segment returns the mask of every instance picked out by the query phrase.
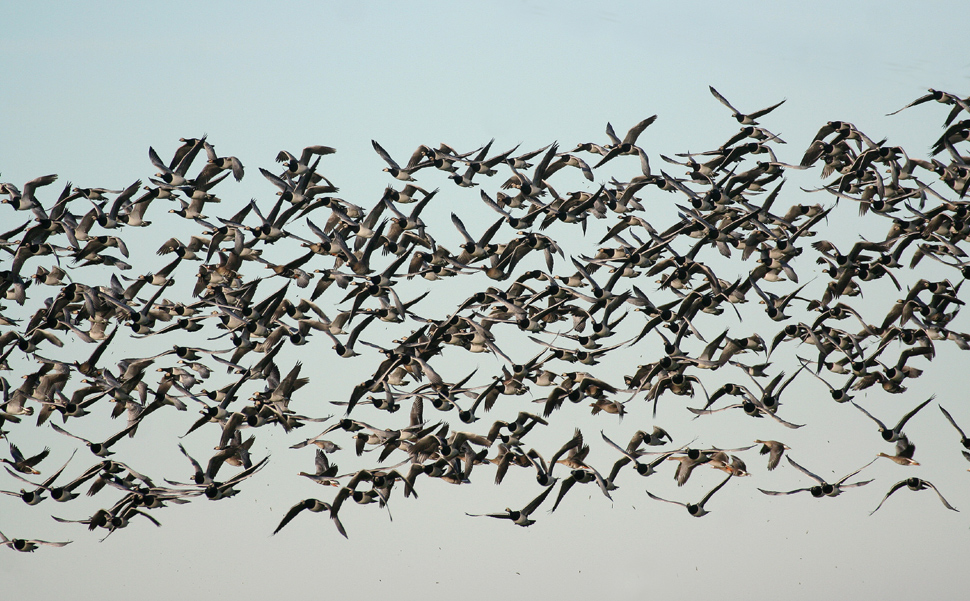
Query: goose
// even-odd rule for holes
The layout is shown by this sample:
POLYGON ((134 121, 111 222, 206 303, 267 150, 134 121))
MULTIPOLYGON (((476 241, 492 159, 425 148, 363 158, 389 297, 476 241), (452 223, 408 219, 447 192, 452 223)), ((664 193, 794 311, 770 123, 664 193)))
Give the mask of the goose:
POLYGON ((404 181, 415 181, 411 174, 425 167, 431 166, 432 162, 423 162, 409 166, 403 169, 390 157, 389 153, 374 140, 372 140, 372 145, 374 149, 379 155, 389 166, 382 169, 396 179, 404 181))
POLYGON ((747 114, 743 114, 731 105, 713 86, 709 86, 709 90, 716 99, 732 111, 732 115, 739 124, 744 125, 757 125, 757 119, 771 112, 785 102, 785 100, 760 110, 747 114))
POLYGON ((705 495, 699 503, 695 504, 668 500, 657 496, 647 491, 648 496, 656 500, 670 503, 680 505, 686 508, 689 514, 694 517, 702 517, 710 513, 706 510, 705 505, 715 493, 727 483, 734 475, 730 473, 724 480, 705 495))
POLYGON ((607 122, 606 134, 611 140, 611 144, 605 147, 608 151, 603 157, 593 168, 598 168, 616 156, 638 154, 644 156, 636 145, 637 140, 642 132, 650 125, 656 121, 658 115, 654 115, 641 121, 629 129, 622 141, 616 135, 611 124, 607 122))
POLYGON ((6 546, 17 551, 24 552, 33 552, 42 545, 57 547, 63 547, 73 541, 59 542, 53 542, 38 540, 16 539, 9 539, 0 531, 0 545, 6 546))
POLYGON ((107 439, 103 442, 95 443, 75 435, 71 434, 56 424, 51 423, 51 427, 57 432, 85 443, 94 455, 101 457, 106 457, 114 454, 108 449, 131 432, 138 426, 139 422, 137 419, 134 423, 130 424, 125 428, 107 439))
POLYGON ((914 491, 930 489, 934 490, 938 496, 944 507, 953 511, 959 511, 948 502, 931 482, 916 477, 912 477, 898 482, 893 485, 870 515, 874 514, 893 493, 902 488, 906 487, 914 491))
POLYGON ((920 97, 897 110, 887 114, 887 116, 892 116, 908 108, 922 104, 931 101, 935 101, 944 104, 950 104, 955 105, 950 118, 948 118, 947 125, 951 120, 954 113, 958 114, 960 110, 970 113, 970 105, 968 105, 968 100, 960 98, 960 97, 943 91, 930 88, 928 93, 920 97))
POLYGON ((470 236, 463 223, 458 216, 453 213, 451 215, 453 223, 465 240, 460 246, 463 252, 456 258, 456 262, 466 265, 474 261, 486 258, 498 249, 489 243, 505 219, 500 218, 489 227, 482 236, 481 239, 477 240, 470 236))
POLYGON ((0 201, 5 204, 9 204, 19 211, 26 210, 31 210, 38 214, 38 217, 46 218, 47 217, 34 193, 37 188, 53 184, 59 176, 55 174, 51 174, 33 179, 26 183, 22 194, 14 185, 8 183, 4 184, 0 188, 0 192, 8 195, 9 197, 0 201))
POLYGON ((493 138, 479 151, 475 158, 470 160, 466 159, 463 160, 468 166, 465 173, 462 177, 463 180, 469 180, 476 174, 482 174, 490 177, 496 173, 494 167, 502 163, 508 164, 513 171, 517 168, 514 160, 510 162, 508 160, 509 155, 517 149, 518 145, 507 151, 494 156, 490 158, 486 158, 494 140, 493 138))
POLYGON ((681 456, 669 456, 666 460, 679 461, 674 476, 678 486, 682 486, 686 483, 694 469, 699 465, 709 462, 713 454, 713 451, 704 451, 696 449, 684 449, 681 456))
POLYGON ((552 474, 556 464, 559 463, 560 458, 568 452, 583 446, 583 438, 580 430, 576 428, 574 436, 568 441, 550 458, 548 465, 543 458, 535 449, 531 449, 526 455, 530 463, 537 471, 536 479, 540 486, 552 486, 557 479, 552 474))
POLYGON ((481 150, 477 149, 466 153, 459 153, 452 147, 442 142, 436 150, 425 145, 421 145, 416 149, 408 163, 410 167, 420 163, 423 156, 434 165, 437 169, 448 172, 453 173, 458 169, 453 164, 481 150))
MULTIPOLYGON (((277 527, 272 534, 275 535, 301 512, 305 510, 315 513, 326 511, 330 512, 333 509, 331 505, 313 498, 308 498, 297 503, 290 508, 277 527)), ((348 538, 345 530, 336 513, 330 515, 339 533, 346 538, 348 538)))
POLYGON ((46 447, 43 451, 29 458, 25 457, 18 447, 8 440, 9 449, 12 459, 0 458, 0 462, 7 463, 15 470, 20 473, 37 475, 41 473, 34 468, 50 454, 50 448, 46 447))
POLYGON ((734 455, 730 455, 723 451, 717 451, 712 455, 711 460, 707 463, 711 467, 723 471, 733 476, 742 477, 751 475, 747 470, 746 465, 742 459, 734 455))
POLYGON ((303 148, 299 158, 285 150, 281 150, 277 155, 275 160, 283 165, 285 169, 285 175, 292 176, 302 175, 307 172, 312 170, 309 164, 311 157, 316 156, 321 157, 336 153, 336 149, 332 147, 320 145, 314 145, 303 148))
POLYGON ((527 527, 537 522, 530 518, 531 514, 543 503, 553 489, 551 486, 545 488, 539 495, 528 504, 520 510, 513 510, 507 507, 504 513, 480 514, 465 514, 471 517, 488 517, 511 520, 515 524, 522 527, 527 527))
POLYGON ((800 488, 785 492, 770 491, 759 488, 762 493, 773 496, 797 494, 796 493, 809 491, 813 497, 818 498, 825 496, 834 497, 839 495, 845 489, 860 487, 869 484, 872 480, 861 481, 849 484, 845 484, 846 481, 854 476, 873 463, 874 459, 860 468, 842 478, 835 483, 828 483, 820 477, 809 471, 794 461, 790 456, 786 456, 789 463, 794 467, 811 478, 816 481, 816 485, 806 488, 800 488))
POLYGON ((907 466, 919 466, 920 464, 913 459, 916 447, 903 433, 896 441, 896 452, 893 456, 879 452, 876 457, 885 457, 900 465, 907 466))
POLYGON ((769 457, 767 467, 769 471, 774 470, 778 465, 785 450, 790 450, 790 447, 780 442, 772 440, 755 440, 755 443, 763 445, 759 451, 761 455, 769 454, 769 457))
POLYGON ((654 454, 637 449, 641 443, 639 436, 643 431, 637 432, 625 450, 610 439, 601 430, 601 435, 604 441, 623 455, 614 465, 607 480, 612 483, 617 476, 620 469, 631 462, 639 475, 646 477, 656 473, 655 468, 674 454, 685 449, 685 447, 660 453, 658 457, 649 463, 640 462, 640 457, 654 454))
MULTIPOLYGON (((570 153, 557 153, 555 161, 551 163, 546 171, 546 175, 549 176, 553 173, 564 167, 576 167, 580 170, 584 178, 592 182, 594 178, 591 167, 582 159, 574 154, 570 153)), ((528 168, 517 164, 514 166, 518 169, 528 168)))
POLYGON ((207 485, 202 491, 208 500, 218 500, 233 496, 239 492, 233 487, 253 475, 264 467, 270 457, 266 457, 258 463, 246 469, 224 482, 213 482, 207 485))
POLYGON ((858 409, 875 422, 878 426, 878 430, 883 439, 887 442, 895 442, 904 436, 902 429, 909 420, 922 408, 935 399, 935 395, 931 395, 927 400, 921 403, 901 418, 894 428, 889 428, 882 422, 873 416, 867 411, 853 401, 851 403, 858 409))
POLYGON ((195 158, 203 149, 207 138, 206 133, 200 138, 180 138, 181 145, 176 151, 171 162, 166 166, 150 146, 149 151, 150 161, 162 172, 156 176, 163 179, 169 185, 181 185, 173 182, 181 179, 188 183, 185 177, 195 158))
POLYGON ((71 496, 71 491, 84 481, 79 479, 66 487, 51 487, 73 458, 76 453, 75 449, 64 465, 50 476, 41 484, 36 484, 29 481, 7 468, 5 468, 10 475, 33 487, 33 490, 27 490, 23 489, 19 492, 7 491, 0 491, 1 493, 20 497, 27 505, 36 505, 45 499, 44 492, 49 491, 56 500, 62 501, 78 496, 76 495, 71 496))
POLYGON ((203 147, 206 153, 208 161, 206 166, 196 179, 196 182, 208 182, 213 176, 223 171, 229 171, 238 183, 244 177, 244 168, 240 160, 234 156, 219 157, 216 153, 214 147, 206 141, 203 141, 203 147))

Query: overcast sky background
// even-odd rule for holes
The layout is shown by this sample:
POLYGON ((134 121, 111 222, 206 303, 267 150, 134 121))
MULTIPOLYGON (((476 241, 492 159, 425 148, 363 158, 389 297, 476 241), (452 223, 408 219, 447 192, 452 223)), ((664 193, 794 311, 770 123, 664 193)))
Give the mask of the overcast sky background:
MULTIPOLYGON (((604 142, 607 121, 620 133, 650 114, 660 117, 639 139, 659 171, 659 155, 715 148, 737 130, 729 112, 707 92, 711 84, 741 110, 755 110, 788 99, 762 123, 788 142, 781 160, 796 163, 820 126, 832 119, 850 121, 876 141, 884 137, 922 158, 948 111, 934 103, 885 117, 933 87, 966 96, 970 91, 965 24, 945 3, 682 4, 497 2, 472 9, 436 3, 99 2, 97 8, 81 3, 6 3, 0 9, 0 180, 19 184, 49 172, 82 186, 122 187, 154 173, 146 153, 150 144, 167 160, 183 138, 207 134, 221 154, 237 155, 248 168, 243 183, 227 185, 219 215, 275 192, 256 168, 275 169, 275 153, 321 143, 339 149, 320 165, 348 201, 370 207, 390 182, 369 142, 375 138, 402 164, 421 143, 471 150, 496 137, 495 148, 538 148, 557 139, 565 151, 584 141, 604 142)), ((295 475, 312 467, 312 453, 286 450, 315 424, 292 436, 260 430, 259 456, 272 452, 271 464, 232 500, 159 510, 160 529, 141 521, 99 543, 83 526, 58 525, 48 516, 87 518, 72 504, 25 507, 16 497, 0 497, 0 527, 8 536, 75 541, 64 549, 42 548, 34 555, 5 553, 0 566, 4 595, 91 598, 216 594, 225 598, 365 594, 476 599, 554 595, 564 598, 715 595, 719 598, 911 595, 950 597, 964 589, 970 486, 955 434, 933 403, 909 426, 923 466, 910 471, 880 459, 859 476, 874 483, 832 499, 764 497, 755 486, 784 490, 810 485, 785 463, 769 476, 761 459, 748 452, 751 479, 734 479, 710 501, 711 515, 697 521, 676 507, 651 501, 642 491, 696 503, 722 475, 707 469, 679 490, 668 470, 645 480, 626 472, 612 504, 593 488, 572 492, 551 517, 543 509, 531 529, 463 515, 522 507, 538 493, 530 472, 512 473, 501 487, 492 486, 490 473, 463 488, 423 480, 419 500, 392 499, 393 522, 376 506, 348 507, 341 515, 351 540, 339 538, 326 514, 302 515, 276 537, 269 534, 296 500, 332 494, 295 475), (893 483, 912 474, 935 482, 961 513, 946 511, 931 492, 900 491, 874 517, 868 515, 893 483)), ((797 379, 791 406, 810 407, 790 419, 812 424, 796 432, 777 428, 800 464, 833 481, 867 463, 882 446, 873 424, 848 405, 832 408, 817 380, 797 379)), ((965 361, 951 344, 904 396, 887 400, 878 412, 891 422, 934 392, 960 423, 970 426, 965 361)), ((742 419, 661 414, 679 446, 694 438, 744 446, 763 432, 742 419)), ((582 404, 555 415, 561 429, 543 441, 546 457, 568 437, 574 414, 591 443, 604 428, 619 442, 653 423, 645 407, 619 423, 615 417, 591 420, 582 404)), ((369 366, 335 366, 353 377, 323 371, 336 362, 326 343, 317 357, 293 355, 320 372, 301 395, 320 398, 314 414, 337 412, 326 405, 366 376, 369 366)), ((185 430, 181 423, 138 430, 145 446, 129 453, 176 479, 189 473, 173 438, 185 430)), ((435 174, 417 183, 451 193, 453 209, 481 230, 495 218, 468 193, 435 174)), ((866 300, 879 316, 898 294, 891 288, 866 300)), ((829 202, 788 185, 791 202, 829 202)), ((45 433, 55 451, 44 466, 59 466, 69 454, 45 433)), ((613 464, 600 444, 589 458, 594 465, 613 464)), ((850 241, 857 233, 834 220, 828 227, 850 241)), ((207 443, 185 439, 202 456, 207 443)))

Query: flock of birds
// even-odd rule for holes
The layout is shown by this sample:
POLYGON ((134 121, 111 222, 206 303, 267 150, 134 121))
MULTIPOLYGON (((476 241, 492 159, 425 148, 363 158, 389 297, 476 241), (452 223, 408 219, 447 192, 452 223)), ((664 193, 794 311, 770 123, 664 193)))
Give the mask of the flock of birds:
MULTIPOLYGON (((344 200, 319 166, 336 149, 321 145, 277 154, 278 169, 259 171, 279 191, 273 202, 252 200, 231 214, 206 216, 218 207, 217 184, 246 175, 239 158, 219 155, 206 137, 185 140, 167 163, 149 147, 156 176, 119 190, 65 186, 55 200, 42 197, 57 175, 0 186, 8 224, 18 212, 27 218, 1 236, 0 369, 24 372, 22 379, 1 378, 0 433, 10 447, 0 488, 29 507, 113 492, 115 498, 89 517, 53 518, 109 534, 140 518, 159 525, 153 510, 168 505, 231 497, 270 460, 250 456, 259 427, 278 427, 289 433, 315 422, 323 431, 291 447, 314 450, 314 468, 299 475, 336 491, 329 500, 301 499, 280 520, 276 533, 305 511, 328 514, 341 535, 348 500, 387 508, 395 488, 415 498, 427 477, 466 486, 474 477, 501 483, 510 468, 534 471, 540 493, 522 508, 482 514, 528 527, 554 490, 553 512, 576 485, 592 483, 609 499, 620 478, 668 471, 683 486, 697 467, 716 468, 727 476, 693 503, 647 495, 703 516, 712 497, 733 479, 750 475, 742 455, 752 448, 767 456, 768 471, 785 462, 806 477, 806 486, 788 491, 759 490, 768 495, 834 496, 872 480, 851 481, 870 464, 830 483, 785 454, 790 447, 770 437, 736 449, 682 443, 653 421, 675 396, 697 418, 725 411, 795 430, 781 397, 793 380, 824 382, 833 403, 851 403, 895 451, 877 454, 903 467, 919 465, 904 427, 936 399, 922 400, 898 420, 854 393, 870 389, 901 395, 941 347, 970 348, 970 335, 949 328, 963 304, 959 292, 970 268, 963 243, 970 231, 970 159, 958 151, 970 136, 970 99, 933 89, 903 109, 937 101, 950 109, 930 159, 911 158, 901 147, 873 140, 850 123, 833 120, 822 126, 797 165, 778 161, 774 149, 785 142, 758 122, 783 103, 743 114, 711 87, 741 128, 715 150, 658 157, 667 165, 660 171, 639 142, 656 115, 636 124, 621 138, 608 123, 605 140, 568 149, 555 143, 533 151, 418 147, 404 166, 376 141, 372 143, 392 181, 369 209, 344 200), (525 437, 553 421, 566 403, 588 403, 592 412, 649 423, 625 444, 600 436, 614 458, 595 468, 581 429, 544 456, 525 437), (145 420, 186 419, 185 444, 215 452, 199 461, 178 442, 191 470, 189 479, 149 477, 118 458, 145 420), (340 417, 301 414, 309 378, 303 362, 283 363, 281 351, 301 344, 313 349, 312 369, 331 379, 348 359, 363 355, 377 368, 338 402, 340 417), (838 209, 887 226, 885 238, 839 246, 816 235, 838 209), (478 190, 494 221, 480 226, 450 211, 447 191, 417 185, 437 177, 478 190), (161 245, 165 265, 151 272, 128 249, 150 219, 169 219, 167 230, 183 232, 161 245), (820 204, 779 204, 787 169, 821 171, 820 204), (901 297, 886 315, 864 315, 851 304, 875 279, 898 290, 901 297), (59 468, 49 469, 51 450, 35 448, 36 428, 46 428, 78 442, 59 468), (459 277, 464 300, 407 293, 421 284, 459 277), (435 238, 423 219, 438 211, 451 216, 453 251, 435 238), (939 264, 953 275, 948 279, 901 282, 919 262, 939 264), (658 353, 656 358, 619 378, 625 348, 658 353), (771 366, 770 356, 781 347, 795 349, 799 364, 789 375, 771 366), (826 284, 812 299, 794 267, 807 271, 812 260, 826 284), (447 375, 467 352, 493 356, 468 374, 447 375), (369 467, 342 473, 335 460, 348 444, 369 467), (604 164, 626 161, 641 168, 626 181, 604 176, 604 164), (666 207, 678 217, 666 226, 648 222, 646 204, 666 207), (83 438, 110 416, 127 422, 110 437, 83 438), (594 240, 593 225, 601 219, 606 227, 595 252, 571 254, 571 246, 594 240), (155 353, 108 363, 104 354, 139 345, 155 353), (176 277, 194 282, 190 297, 171 301, 176 277), (587 187, 561 195, 563 173, 587 187), (96 457, 76 471, 82 445, 96 457), (762 321, 758 331, 730 332, 762 321), (285 264, 268 260, 272 253, 287 255, 285 264), (715 371, 725 382, 710 391, 715 371), (491 195, 484 184, 504 180, 491 195)), ((956 511, 932 482, 908 476, 891 486, 873 513, 898 491, 933 489, 945 508, 956 511)), ((0 544, 19 551, 68 544, 0 535, 0 544)), ((963 455, 970 461, 970 440, 942 404, 938 411, 958 432, 963 455)))

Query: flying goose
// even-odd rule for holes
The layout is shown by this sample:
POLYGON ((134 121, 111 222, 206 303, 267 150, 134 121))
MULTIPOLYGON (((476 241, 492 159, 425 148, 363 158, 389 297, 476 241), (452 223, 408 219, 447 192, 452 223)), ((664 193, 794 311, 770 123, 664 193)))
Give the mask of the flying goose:
POLYGON ((695 504, 691 503, 686 503, 664 499, 653 494, 647 491, 648 496, 656 500, 670 503, 680 505, 686 508, 689 514, 694 517, 702 517, 710 513, 705 509, 705 505, 715 493, 727 483, 734 475, 730 473, 725 479, 706 494, 699 503, 695 504))

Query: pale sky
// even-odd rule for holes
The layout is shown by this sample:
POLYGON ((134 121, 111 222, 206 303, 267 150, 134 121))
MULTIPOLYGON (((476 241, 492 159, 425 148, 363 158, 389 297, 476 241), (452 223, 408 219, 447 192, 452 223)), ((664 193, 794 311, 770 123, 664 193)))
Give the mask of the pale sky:
MULTIPOLYGON (((932 88, 970 95, 964 26, 952 5, 903 3, 723 4, 622 2, 596 8, 585 2, 498 2, 479 7, 430 3, 225 2, 195 3, 55 3, 0 6, 0 181, 18 184, 54 172, 60 180, 40 196, 51 201, 64 183, 119 189, 155 173, 146 153, 150 145, 167 161, 183 137, 207 136, 221 153, 237 155, 247 167, 243 182, 221 184, 219 216, 229 216, 253 197, 276 198, 257 168, 276 170, 275 153, 320 143, 339 149, 320 164, 346 200, 369 208, 392 182, 370 144, 374 138, 403 164, 418 145, 444 143, 470 151, 495 138, 494 148, 536 149, 556 140, 566 151, 587 140, 604 143, 607 121, 620 133, 653 113, 660 117, 639 139, 656 170, 672 168, 658 156, 715 148, 738 130, 729 113, 707 90, 711 84, 743 111, 787 101, 762 122, 788 142, 778 159, 796 164, 821 125, 837 118, 924 158, 948 110, 932 102, 886 117, 932 88)), ((712 596, 719 599, 905 596, 952 598, 967 588, 963 568, 970 503, 970 481, 955 432, 932 402, 906 430, 920 445, 918 469, 877 461, 856 478, 875 481, 835 498, 767 497, 756 489, 788 490, 812 484, 786 463, 770 474, 754 449, 744 456, 754 476, 734 479, 712 498, 703 521, 646 496, 645 489, 665 498, 696 502, 723 478, 707 469, 677 489, 670 466, 648 478, 622 473, 611 504, 595 487, 576 487, 552 516, 541 507, 531 528, 466 515, 523 507, 539 492, 528 470, 513 471, 500 487, 484 472, 467 487, 423 479, 417 501, 395 493, 389 515, 373 505, 346 507, 347 541, 337 534, 326 514, 302 514, 276 536, 269 535, 290 506, 307 496, 329 500, 333 493, 295 475, 312 469, 312 451, 286 448, 322 430, 312 423, 294 434, 259 430, 257 457, 271 455, 270 463, 233 498, 154 511, 162 528, 140 520, 99 544, 100 535, 50 518, 82 519, 109 501, 99 497, 27 507, 16 497, 0 497, 0 530, 12 537, 74 542, 24 555, 0 549, 4 596, 102 598, 218 595, 238 599, 369 594, 480 599, 550 595, 565 599, 712 596), (961 513, 946 511, 931 492, 900 491, 869 517, 892 483, 912 475, 932 481, 961 513)), ((789 420, 809 424, 800 430, 766 429, 791 446, 790 457, 832 482, 868 463, 883 447, 874 424, 849 405, 833 405, 818 380, 802 374, 792 387, 789 420)), ((589 462, 608 470, 615 458, 599 438, 600 429, 624 445, 634 431, 660 423, 681 443, 747 446, 767 428, 729 414, 693 417, 663 398, 656 421, 642 402, 622 421, 567 404, 535 444, 548 457, 578 424, 593 447, 589 462)), ((857 400, 889 423, 932 394, 968 428, 966 359, 950 344, 900 398, 870 392, 857 400)), ((332 405, 374 369, 372 363, 339 361, 325 337, 280 358, 281 369, 300 359, 312 373, 297 410, 320 416, 342 412, 332 405)), ((184 480, 190 470, 175 446, 192 415, 145 423, 123 457, 151 474, 184 480)), ((439 174, 422 174, 417 184, 449 195, 425 221, 443 240, 456 237, 448 216, 454 211, 479 233, 497 218, 477 201, 478 190, 460 190, 439 174)), ((66 461, 72 447, 46 428, 34 443, 18 430, 21 447, 51 445, 45 476, 66 461)), ((132 251, 147 271, 164 265, 153 250, 178 229, 149 231, 132 251)), ((615 381, 656 356, 630 349, 598 372, 615 381)), ((859 238, 854 207, 843 207, 822 234, 851 242, 859 238)), ((856 306, 873 310, 877 322, 900 293, 882 282, 856 306)), ((785 202, 833 202, 797 189, 821 184, 814 171, 808 178, 792 173, 785 202)), ((445 364, 457 375, 498 365, 485 355, 445 364)), ((741 325, 729 310, 723 327, 775 333, 776 324, 741 325)), ((677 220, 674 208, 649 207, 659 230, 677 220)), ((182 441, 197 456, 208 457, 209 436, 182 441)), ((358 469, 347 436, 340 472, 358 469)), ((82 447, 68 471, 76 474, 93 460, 82 447)), ((794 348, 776 360, 792 373, 798 367, 794 348)), ((0 222, 14 227, 21 217, 4 205, 0 222)), ((635 161, 603 172, 636 175, 635 161)), ((1 473, 0 489, 17 490, 20 484, 1 473)), ((127 355, 121 346, 105 357, 111 365, 127 355)), ((405 288, 412 297, 429 288, 420 281, 405 288)), ((2 374, 16 387, 24 371, 2 374)), ((120 422, 105 424, 104 437, 121 428, 120 422)), ((970 330, 963 315, 953 329, 970 330)), ((482 187, 495 192, 496 177, 482 187)))

